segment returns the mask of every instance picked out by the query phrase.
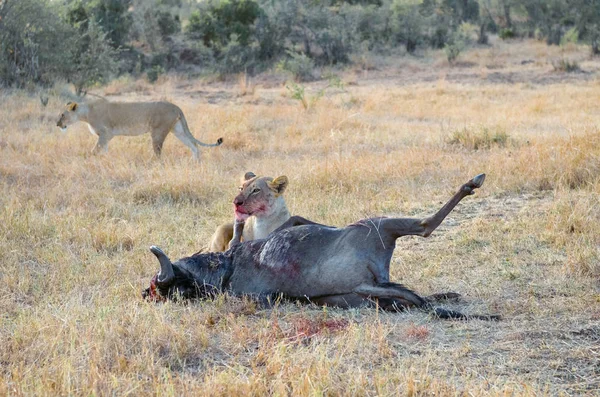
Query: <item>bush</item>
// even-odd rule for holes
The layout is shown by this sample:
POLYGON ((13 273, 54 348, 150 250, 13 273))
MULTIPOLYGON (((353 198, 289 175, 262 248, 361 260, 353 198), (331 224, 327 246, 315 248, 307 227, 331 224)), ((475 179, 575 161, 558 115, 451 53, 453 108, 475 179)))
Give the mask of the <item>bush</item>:
POLYGON ((516 37, 516 35, 513 29, 514 28, 504 28, 499 31, 499 37, 503 40, 512 39, 516 37))
POLYGON ((160 65, 156 65, 154 66, 146 72, 147 78, 147 80, 151 83, 152 83, 156 82, 161 75, 165 73, 165 69, 161 66, 160 65))
POLYGON ((126 43, 129 30, 132 24, 132 17, 130 11, 132 0, 96 0, 88 3, 91 10, 87 13, 94 18, 106 33, 110 43, 114 48, 118 48, 126 43))
POLYGON ((171 14, 170 12, 163 10, 158 10, 154 12, 160 32, 163 39, 167 37, 180 32, 181 30, 181 24, 179 16, 171 14))
POLYGON ((0 5, 0 81, 5 85, 13 85, 22 87, 30 83, 37 83, 48 84, 58 79, 66 77, 71 70, 72 49, 76 44, 77 34, 68 24, 64 22, 51 6, 44 0, 4 0, 0 5))
POLYGON ((236 35, 237 41, 243 46, 247 46, 253 39, 253 26, 261 11, 259 6, 254 0, 216 0, 201 3, 200 9, 193 12, 190 17, 186 32, 189 38, 196 40, 202 40, 205 46, 213 48, 218 48, 227 46, 231 39, 232 35, 236 35))
POLYGON ((477 28, 475 26, 468 23, 462 23, 459 27, 450 37, 449 41, 444 48, 449 64, 454 64, 462 51, 468 46, 472 44, 476 35, 477 28))
POLYGON ((294 80, 300 82, 313 80, 312 72, 314 68, 314 61, 303 53, 298 53, 288 50, 287 52, 288 58, 280 61, 277 65, 277 70, 283 71, 288 73, 292 76, 294 80))
POLYGON ((75 86, 77 95, 81 95, 88 88, 95 85, 106 83, 117 70, 118 64, 116 60, 119 51, 112 48, 106 34, 96 22, 92 20, 88 22, 86 31, 77 41, 77 50, 75 54, 74 70, 68 75, 68 81, 72 82, 75 86))
POLYGON ((238 39, 237 35, 232 34, 228 44, 219 51, 217 67, 217 71, 222 74, 229 74, 243 72, 248 72, 252 73, 256 65, 256 54, 258 50, 257 45, 243 45, 238 39))
POLYGON ((576 44, 579 40, 579 33, 577 29, 578 28, 571 28, 564 34, 560 41, 561 46, 565 46, 571 44, 576 44))

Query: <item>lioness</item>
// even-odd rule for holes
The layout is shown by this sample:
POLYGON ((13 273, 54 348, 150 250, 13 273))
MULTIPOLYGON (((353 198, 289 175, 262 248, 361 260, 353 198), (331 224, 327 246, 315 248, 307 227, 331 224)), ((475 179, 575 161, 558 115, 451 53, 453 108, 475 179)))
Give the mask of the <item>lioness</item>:
MULTIPOLYGON (((288 183, 288 177, 280 176, 274 179, 269 177, 259 177, 251 172, 247 172, 241 181, 240 192, 233 200, 235 211, 235 218, 240 221, 245 220, 242 236, 243 241, 247 241, 266 238, 270 233, 287 221, 290 217, 283 195, 288 183)), ((226 251, 233 236, 233 223, 227 223, 219 226, 213 235, 209 248, 209 252, 217 252, 226 251)))
POLYGON ((207 146, 219 146, 224 139, 219 138, 215 144, 206 144, 195 139, 189 130, 186 120, 182 111, 178 106, 168 102, 110 102, 106 100, 100 100, 81 104, 72 102, 68 103, 65 111, 61 114, 57 124, 64 132, 68 126, 80 121, 85 122, 92 134, 98 136, 98 141, 92 152, 107 151, 109 141, 115 136, 120 135, 135 136, 150 132, 152 139, 155 156, 160 156, 164 140, 170 131, 191 150, 195 159, 199 161, 199 152, 196 145, 207 146))

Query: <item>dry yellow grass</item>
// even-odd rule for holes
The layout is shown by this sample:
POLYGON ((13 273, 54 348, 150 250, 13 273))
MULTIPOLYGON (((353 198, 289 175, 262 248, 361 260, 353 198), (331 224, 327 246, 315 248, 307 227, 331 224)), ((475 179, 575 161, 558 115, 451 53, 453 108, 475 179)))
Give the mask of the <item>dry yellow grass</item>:
MULTIPOLYGON (((193 134, 206 142, 224 136, 222 148, 202 150, 202 164, 194 164, 182 143, 168 137, 161 161, 153 160, 148 136, 113 139, 107 156, 89 156, 94 139, 82 125, 61 136, 54 124, 63 100, 55 95, 44 109, 36 96, 6 91, 0 101, 0 395, 243 395, 523 395, 596 394, 600 386, 600 289, 600 104, 599 61, 584 59, 582 50, 570 49, 567 55, 579 60, 586 74, 556 74, 551 63, 556 51, 536 43, 496 44, 464 54, 462 66, 449 69, 437 52, 423 59, 387 60, 378 71, 346 71, 343 79, 356 83, 324 97, 308 112, 265 77, 253 81, 252 95, 241 95, 248 83, 206 83, 165 78, 156 86, 124 80, 97 92, 126 100, 171 99, 183 109, 193 134), (173 258, 191 254, 206 244, 215 227, 232 217, 230 204, 239 176, 248 170, 267 175, 287 174, 291 181, 287 199, 292 212, 327 224, 343 225, 372 214, 421 216, 432 212, 462 183, 480 171, 489 174, 484 188, 461 204, 430 239, 408 238, 399 240, 391 271, 393 278, 424 294, 450 290, 464 294, 464 311, 501 313, 505 319, 500 323, 439 321, 419 312, 395 314, 364 310, 339 310, 287 304, 266 311, 248 301, 229 297, 186 305, 145 303, 139 296, 158 266, 146 247, 158 243, 173 258), (481 131, 503 132, 505 139, 498 143, 481 131)), ((313 83, 306 90, 316 92, 324 83, 313 83)))

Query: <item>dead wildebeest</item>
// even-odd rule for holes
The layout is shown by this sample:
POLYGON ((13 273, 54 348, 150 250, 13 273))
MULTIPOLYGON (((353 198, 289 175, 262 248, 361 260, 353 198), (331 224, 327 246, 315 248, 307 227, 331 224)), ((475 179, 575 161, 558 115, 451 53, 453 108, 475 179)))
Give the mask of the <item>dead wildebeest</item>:
MULTIPOLYGON (((347 308, 376 304, 383 309, 394 310, 417 308, 431 312, 442 318, 466 319, 471 318, 498 319, 498 316, 480 315, 469 315, 433 306, 434 298, 456 298, 458 294, 438 294, 426 299, 401 285, 389 281, 389 266, 397 238, 407 235, 429 236, 460 201, 482 185, 485 178, 485 174, 480 174, 462 186, 456 194, 433 216, 423 219, 401 218, 372 218, 360 221, 341 229, 317 224, 298 217, 293 217, 265 239, 234 244, 229 251, 217 253, 199 253, 172 263, 162 250, 154 246, 150 249, 159 260, 161 269, 144 292, 144 297, 156 300, 175 298, 198 298, 225 291, 238 295, 248 295, 267 300, 277 296, 325 305, 347 308)), ((242 225, 238 224, 235 232, 239 238, 242 225)))

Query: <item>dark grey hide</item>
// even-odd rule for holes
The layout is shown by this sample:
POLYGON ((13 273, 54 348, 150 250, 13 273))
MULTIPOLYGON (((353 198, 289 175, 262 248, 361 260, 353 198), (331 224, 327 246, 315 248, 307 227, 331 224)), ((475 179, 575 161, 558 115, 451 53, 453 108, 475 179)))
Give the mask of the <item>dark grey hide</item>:
MULTIPOLYGON (((337 228, 316 224, 299 217, 293 217, 264 240, 256 240, 233 245, 231 249, 223 253, 199 253, 172 263, 161 249, 154 246, 150 248, 159 260, 162 268, 144 295, 158 301, 175 297, 194 298, 227 291, 235 295, 250 295, 261 299, 278 296, 312 302, 319 305, 326 305, 346 308, 377 304, 383 309, 398 310, 409 308, 418 308, 429 311, 443 318, 471 318, 498 319, 497 316, 468 315, 432 306, 433 299, 422 297, 401 285, 389 281, 389 268, 397 237, 408 235, 429 236, 459 202, 483 184, 486 175, 480 174, 465 184, 435 215, 424 219, 402 218, 372 218, 363 220, 343 228, 337 228)), ((436 294, 435 298, 456 298, 458 294, 436 294)), ((237 225, 238 233, 243 225, 237 225)))

